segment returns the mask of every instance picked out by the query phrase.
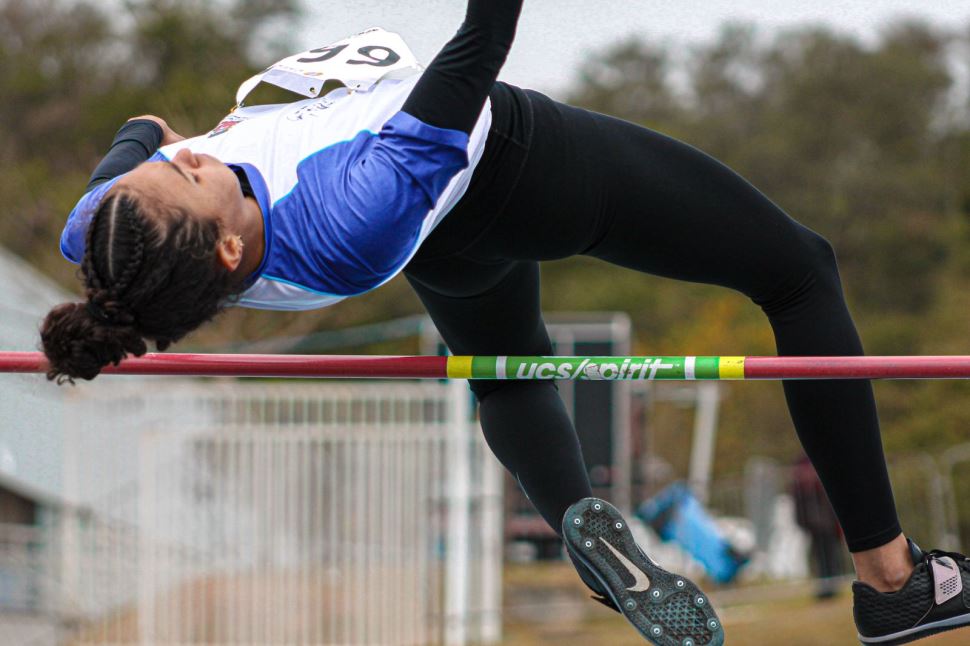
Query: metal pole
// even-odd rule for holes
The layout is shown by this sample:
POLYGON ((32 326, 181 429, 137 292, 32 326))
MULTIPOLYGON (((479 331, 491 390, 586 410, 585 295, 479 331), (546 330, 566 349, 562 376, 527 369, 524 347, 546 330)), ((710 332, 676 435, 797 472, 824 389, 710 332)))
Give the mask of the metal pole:
POLYGON ((469 430, 470 406, 468 388, 456 381, 449 385, 449 407, 446 445, 447 459, 447 532, 445 594, 445 646, 463 646, 468 642, 469 596, 469 541, 471 485, 470 445, 469 430))
POLYGON ((697 498, 702 503, 707 504, 709 500, 711 478, 713 467, 717 428, 717 420, 720 397, 719 386, 715 381, 698 384, 692 445, 689 466, 688 482, 697 498))
MULTIPOLYGON (((120 365, 105 367, 104 374, 311 378, 381 378, 575 380, 639 381, 668 380, 895 379, 970 379, 970 356, 863 356, 841 357, 728 357, 708 356, 594 357, 450 356, 367 356, 179 354, 148 354, 143 357, 126 359, 120 365)), ((41 353, 0 352, 0 372, 43 373, 49 368, 41 353)))
POLYGON ((503 542, 503 472, 501 464, 489 451, 482 449, 480 459, 482 471, 480 528, 482 549, 481 578, 482 610, 480 638, 483 644, 498 644, 502 639, 502 586, 503 542))

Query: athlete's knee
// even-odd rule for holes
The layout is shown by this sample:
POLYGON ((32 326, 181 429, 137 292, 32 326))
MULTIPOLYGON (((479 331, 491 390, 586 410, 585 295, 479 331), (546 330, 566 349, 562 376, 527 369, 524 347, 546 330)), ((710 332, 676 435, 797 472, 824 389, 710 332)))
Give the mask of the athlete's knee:
POLYGON ((753 296, 753 300, 769 314, 792 307, 802 302, 817 298, 842 298, 841 284, 835 250, 832 245, 824 236, 801 226, 793 242, 780 251, 781 264, 773 270, 774 280, 770 291, 753 296))
POLYGON ((823 236, 809 229, 805 229, 802 233, 804 251, 803 264, 818 286, 833 289, 840 289, 840 282, 838 265, 835 251, 833 245, 823 236))
POLYGON ((806 242, 808 248, 807 259, 813 270, 817 273, 828 273, 837 275, 838 271, 836 254, 833 246, 825 237, 809 229, 805 229, 803 236, 806 242))

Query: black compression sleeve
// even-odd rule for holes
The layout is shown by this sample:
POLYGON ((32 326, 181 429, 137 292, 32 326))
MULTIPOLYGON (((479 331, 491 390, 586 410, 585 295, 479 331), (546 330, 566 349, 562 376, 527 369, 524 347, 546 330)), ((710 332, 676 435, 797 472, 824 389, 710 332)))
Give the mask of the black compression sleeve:
POLYGON ((489 93, 510 50, 523 0, 469 0, 465 20, 458 32, 443 48, 428 67, 403 106, 403 111, 432 126, 460 131, 470 134, 476 123, 489 93))
POLYGON ((102 183, 131 170, 149 158, 160 147, 163 136, 162 127, 150 120, 138 119, 125 123, 118 131, 109 150, 94 171, 85 192, 89 191, 102 183))

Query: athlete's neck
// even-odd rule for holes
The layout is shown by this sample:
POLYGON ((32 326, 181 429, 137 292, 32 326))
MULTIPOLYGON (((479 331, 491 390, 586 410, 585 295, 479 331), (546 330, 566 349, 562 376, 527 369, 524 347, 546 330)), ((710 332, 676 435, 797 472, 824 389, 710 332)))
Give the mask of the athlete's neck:
POLYGON ((250 277, 261 265, 265 251, 265 240, 263 214, 256 199, 251 196, 244 199, 245 207, 236 234, 241 236, 244 245, 242 260, 232 275, 235 280, 243 281, 250 277))

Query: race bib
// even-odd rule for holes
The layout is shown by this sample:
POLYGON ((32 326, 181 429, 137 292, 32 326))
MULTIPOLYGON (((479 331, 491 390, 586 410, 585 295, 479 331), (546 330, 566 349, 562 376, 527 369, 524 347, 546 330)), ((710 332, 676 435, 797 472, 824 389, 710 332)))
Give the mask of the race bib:
POLYGON ((327 46, 309 50, 282 60, 244 82, 239 88, 236 95, 237 107, 241 107, 247 96, 263 81, 310 98, 318 97, 326 81, 337 80, 353 90, 366 91, 383 79, 403 79, 420 72, 423 68, 399 35, 379 28, 372 28, 327 46))

